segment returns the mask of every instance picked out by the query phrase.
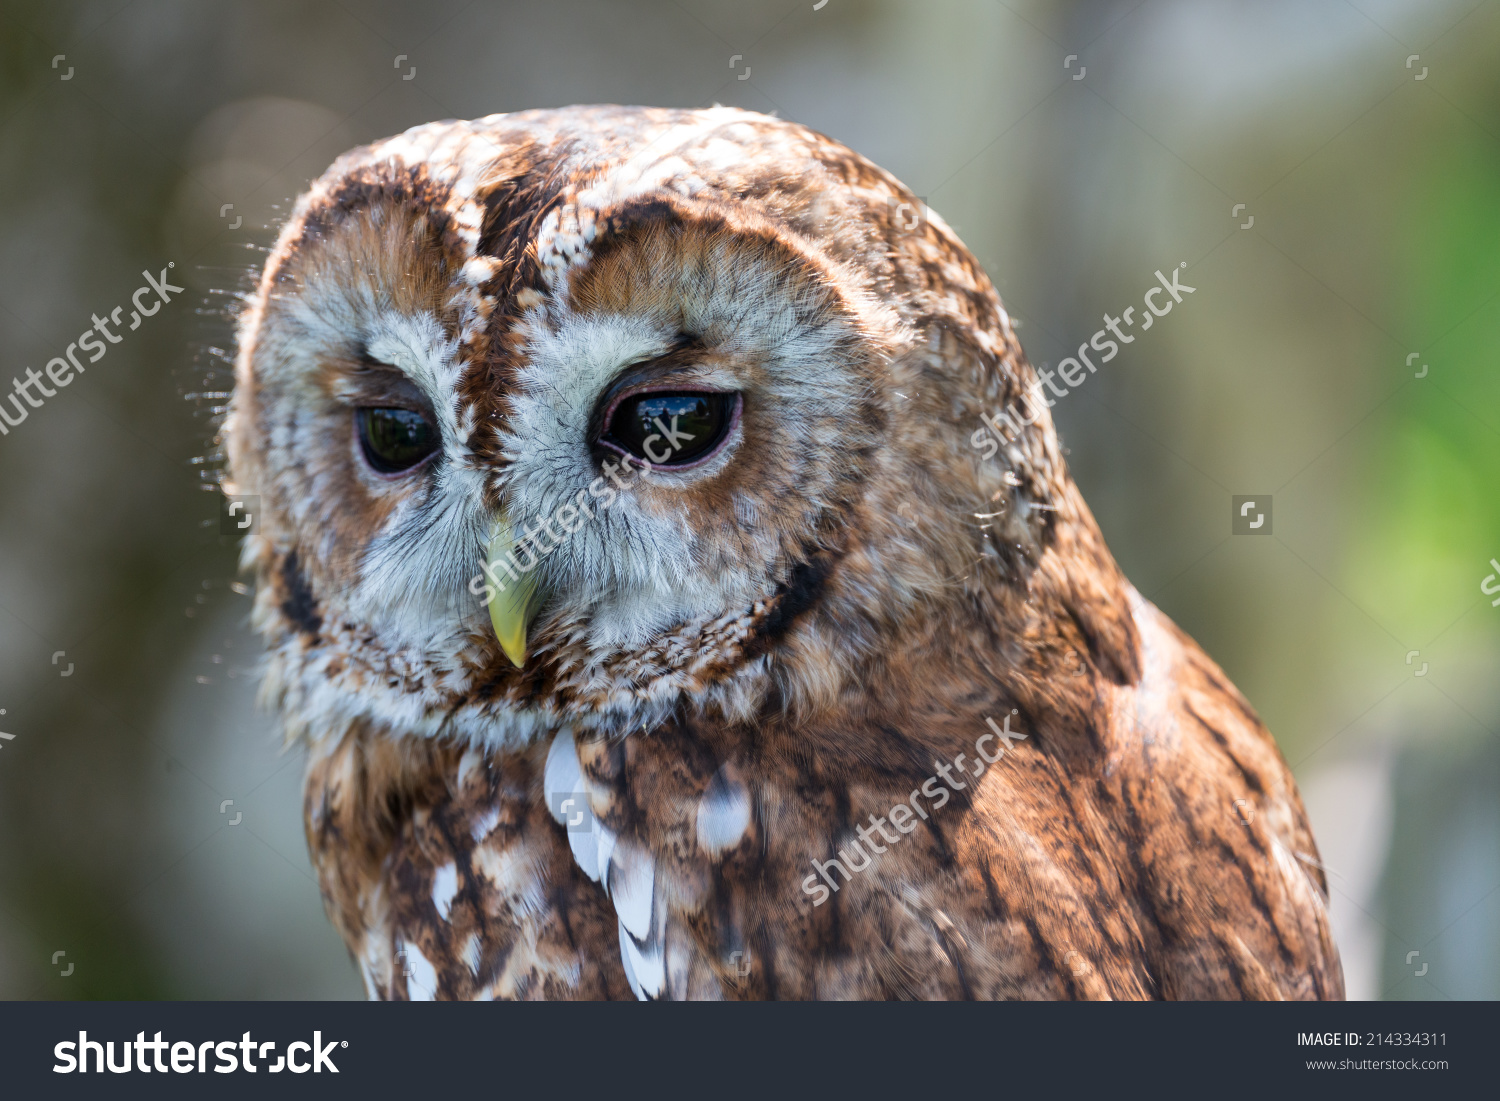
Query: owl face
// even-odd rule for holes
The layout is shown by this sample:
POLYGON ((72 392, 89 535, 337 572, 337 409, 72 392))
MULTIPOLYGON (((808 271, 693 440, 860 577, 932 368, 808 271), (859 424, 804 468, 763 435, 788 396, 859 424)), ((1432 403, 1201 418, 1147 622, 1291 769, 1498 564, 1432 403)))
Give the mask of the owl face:
MULTIPOLYGON (((600 108, 433 125, 346 155, 299 201, 242 316, 237 388, 226 430, 232 492, 262 496, 262 526, 245 547, 246 564, 260 575, 256 620, 272 642, 270 688, 288 710, 510 742, 559 721, 631 730, 689 699, 747 715, 773 689, 800 696, 835 693, 863 649, 877 646, 983 552, 983 537, 951 516, 989 488, 923 475, 960 454, 973 482, 1001 476, 960 452, 964 410, 932 383, 933 365, 954 360, 919 287, 894 287, 883 217, 900 185, 849 152, 798 127, 737 111, 674 112, 600 108)), ((993 335, 962 344, 977 379, 996 358, 993 335)), ((929 259, 947 297, 956 278, 935 246, 929 259)), ((993 292, 974 268, 975 296, 993 292)), ((1002 313, 985 331, 1010 334, 1002 313)))
POLYGON ((861 470, 859 456, 880 416, 867 396, 877 349, 865 334, 858 313, 835 294, 812 258, 789 249, 771 229, 733 210, 705 210, 654 199, 607 212, 605 236, 595 235, 590 261, 527 309, 517 327, 524 353, 490 420, 499 441, 494 483, 509 523, 533 529, 547 517, 557 517, 558 541, 536 567, 539 588, 559 624, 577 623, 594 654, 635 652, 682 623, 715 619, 769 598, 816 543, 823 500, 837 497, 861 470), (584 511, 569 529, 558 512, 570 501, 584 511))

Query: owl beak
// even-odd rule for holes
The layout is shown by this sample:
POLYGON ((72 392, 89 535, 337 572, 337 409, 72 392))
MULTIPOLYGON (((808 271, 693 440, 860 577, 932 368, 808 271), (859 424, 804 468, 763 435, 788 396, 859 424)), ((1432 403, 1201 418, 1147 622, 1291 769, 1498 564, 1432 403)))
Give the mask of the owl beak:
POLYGON ((518 571, 516 556, 511 553, 517 544, 508 520, 503 513, 496 518, 487 550, 487 573, 491 581, 488 608, 493 628, 502 649, 517 668, 525 667, 528 629, 541 603, 539 583, 535 571, 525 572, 518 571))

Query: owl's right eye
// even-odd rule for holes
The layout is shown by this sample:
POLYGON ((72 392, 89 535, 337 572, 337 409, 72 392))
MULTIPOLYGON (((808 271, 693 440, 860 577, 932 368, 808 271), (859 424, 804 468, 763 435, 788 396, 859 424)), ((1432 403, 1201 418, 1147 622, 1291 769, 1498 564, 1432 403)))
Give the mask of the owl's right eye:
POLYGON ((412 469, 434 452, 438 442, 436 429, 419 413, 401 408, 362 408, 356 411, 362 452, 373 469, 382 474, 395 474, 412 469))

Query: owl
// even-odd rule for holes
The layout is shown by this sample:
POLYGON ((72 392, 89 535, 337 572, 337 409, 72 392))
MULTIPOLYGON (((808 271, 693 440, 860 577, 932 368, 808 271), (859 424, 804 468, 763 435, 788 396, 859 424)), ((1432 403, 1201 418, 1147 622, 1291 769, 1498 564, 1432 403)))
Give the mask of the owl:
POLYGON ((304 826, 326 909, 376 999, 1317 999, 1343 996, 1324 874, 1296 787, 1267 729, 1214 662, 1123 578, 1066 467, 1037 379, 991 282, 951 229, 887 172, 804 126, 736 109, 662 110, 602 105, 427 124, 344 155, 297 201, 239 317, 235 391, 223 430, 226 492, 261 500, 241 561, 257 583, 252 621, 268 645, 262 699, 307 753, 304 826), (982 418, 1020 402, 1031 410, 981 449, 982 418))

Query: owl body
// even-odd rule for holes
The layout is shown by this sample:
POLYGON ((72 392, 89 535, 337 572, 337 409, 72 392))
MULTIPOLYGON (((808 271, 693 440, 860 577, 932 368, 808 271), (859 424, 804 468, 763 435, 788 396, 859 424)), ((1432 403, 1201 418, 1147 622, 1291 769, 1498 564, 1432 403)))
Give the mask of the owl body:
POLYGON ((345 155, 298 202, 242 315, 236 391, 226 429, 230 492, 261 496, 261 524, 243 551, 268 649, 266 699, 309 752, 305 822, 326 905, 376 998, 1327 998, 1343 994, 1318 857, 1294 784, 1268 733, 1220 670, 1122 578, 1065 467, 1046 408, 987 459, 969 441, 982 415, 1033 392, 1037 382, 987 276, 936 214, 911 225, 912 195, 884 171, 806 128, 742 111, 591 107, 433 124, 345 155))

